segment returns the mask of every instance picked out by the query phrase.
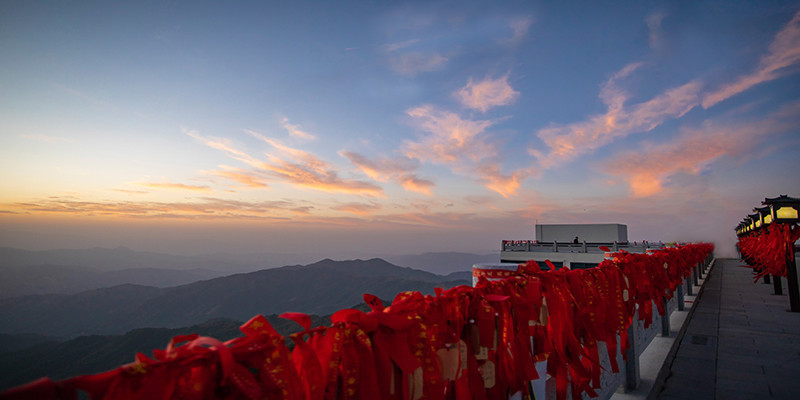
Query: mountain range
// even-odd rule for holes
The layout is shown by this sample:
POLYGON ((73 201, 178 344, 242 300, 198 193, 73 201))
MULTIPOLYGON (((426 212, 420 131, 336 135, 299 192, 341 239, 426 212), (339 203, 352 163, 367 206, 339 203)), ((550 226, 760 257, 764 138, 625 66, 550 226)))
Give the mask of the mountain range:
MULTIPOLYGON (((0 247, 0 298, 5 298, 36 294, 74 294, 89 290, 110 287, 123 284, 132 284, 165 288, 240 273, 251 272, 286 265, 307 264, 319 259, 310 255, 266 254, 216 254, 201 256, 185 256, 136 251, 124 247, 35 251, 0 247)), ((386 256, 380 257, 393 264, 443 275, 460 272, 458 279, 470 279, 468 274, 473 264, 483 262, 496 262, 500 256, 496 254, 485 255, 449 252, 412 255, 386 256)))
POLYGON ((397 266, 380 259, 340 261, 326 259, 313 264, 288 266, 226 276, 166 288, 129 284, 91 290, 73 294, 46 294, 22 296, 0 299, 0 333, 13 334, 27 333, 68 338, 94 334, 120 334, 136 328, 149 327, 175 328, 197 324, 215 318, 246 320, 257 314, 276 314, 291 311, 325 315, 361 302, 365 292, 390 301, 399 292, 413 290, 432 295, 434 288, 471 284, 466 279, 454 279, 411 268, 397 266))

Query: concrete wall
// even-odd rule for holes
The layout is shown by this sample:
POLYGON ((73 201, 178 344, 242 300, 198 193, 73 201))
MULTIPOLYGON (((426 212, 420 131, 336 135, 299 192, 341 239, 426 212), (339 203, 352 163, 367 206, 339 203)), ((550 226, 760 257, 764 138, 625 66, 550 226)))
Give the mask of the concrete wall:
POLYGON ((549 260, 552 262, 562 262, 565 266, 569 266, 571 262, 582 263, 593 263, 598 264, 604 260, 604 253, 588 253, 566 252, 504 252, 501 254, 502 262, 511 263, 517 262, 522 263, 532 260, 540 261, 549 260))
POLYGON ((535 228, 536 239, 540 242, 572 242, 576 235, 580 241, 593 242, 627 242, 628 238, 627 231, 627 226, 622 224, 537 224, 535 228))

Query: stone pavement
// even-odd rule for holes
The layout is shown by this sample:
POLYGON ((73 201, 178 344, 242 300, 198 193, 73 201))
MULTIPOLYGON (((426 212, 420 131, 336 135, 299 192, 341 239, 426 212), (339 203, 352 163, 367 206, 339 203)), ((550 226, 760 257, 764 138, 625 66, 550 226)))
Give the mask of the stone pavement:
MULTIPOLYGON (((717 259, 714 266, 706 277, 702 290, 690 315, 683 335, 673 357, 667 356, 661 375, 664 379, 658 380, 648 398, 669 399, 800 399, 800 313, 788 312, 788 295, 775 295, 772 284, 752 283, 752 269, 741 267, 742 261, 731 259, 717 259)), ((785 294, 787 281, 781 278, 785 294)))

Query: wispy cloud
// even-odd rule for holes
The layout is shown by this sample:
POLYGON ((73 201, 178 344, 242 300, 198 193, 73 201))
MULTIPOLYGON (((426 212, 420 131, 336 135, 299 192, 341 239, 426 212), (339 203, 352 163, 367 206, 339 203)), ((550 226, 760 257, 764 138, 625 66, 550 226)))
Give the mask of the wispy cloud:
POLYGON ((396 54, 389 56, 389 61, 391 69, 398 74, 412 76, 416 75, 422 72, 429 72, 438 70, 444 67, 448 60, 448 58, 436 52, 408 52, 406 53, 396 54))
POLYGON ((212 190, 209 186, 191 185, 184 184, 180 183, 168 182, 138 182, 137 185, 153 189, 180 190, 199 192, 211 192, 212 190))
POLYGON ((416 38, 414 39, 410 39, 405 41, 387 44, 383 46, 384 50, 389 53, 391 53, 407 48, 417 43, 421 40, 416 38))
POLYGON ((649 31, 649 43, 651 48, 656 49, 663 47, 663 34, 661 25, 666 15, 663 11, 659 11, 651 14, 645 19, 645 21, 649 31))
POLYGON ((249 171, 225 165, 222 165, 220 170, 210 172, 211 174, 225 178, 232 181, 236 182, 249 188, 262 189, 270 187, 264 182, 264 177, 257 171, 249 171))
POLYGON ((556 125, 539 130, 538 136, 550 149, 548 154, 532 148, 529 153, 538 157, 544 167, 549 167, 561 162, 568 161, 578 156, 591 152, 616 140, 634 133, 650 131, 669 119, 681 117, 699 104, 699 93, 703 84, 696 80, 668 90, 647 101, 630 106, 624 105, 630 96, 618 86, 617 81, 626 77, 642 65, 635 62, 623 68, 604 84, 599 95, 608 108, 605 114, 591 116, 584 121, 561 126, 556 125))
POLYGON ((391 70, 400 75, 414 76, 420 73, 434 71, 443 68, 449 59, 439 52, 425 48, 421 48, 422 40, 418 38, 414 38, 408 40, 391 43, 381 46, 382 50, 391 70))
POLYGON ((436 185, 432 181, 418 177, 414 172, 419 166, 418 162, 410 158, 403 157, 370 159, 360 154, 349 151, 343 151, 339 154, 347 158, 365 174, 371 178, 378 181, 383 182, 393 181, 399 184, 406 190, 431 195, 431 189, 436 185))
POLYGON ((22 134, 19 136, 25 139, 36 141, 44 143, 52 144, 61 143, 72 142, 72 139, 65 138, 52 136, 41 134, 22 134))
POLYGON ((123 193, 137 195, 146 194, 150 193, 149 191, 139 190, 118 189, 113 189, 113 191, 115 191, 123 193))
POLYGON ((739 77, 733 82, 705 95, 702 102, 703 108, 708 108, 759 84, 773 80, 795 71, 789 68, 795 66, 800 62, 800 11, 798 11, 787 25, 779 31, 770 45, 766 54, 762 56, 758 65, 753 72, 739 77))
POLYGON ((292 137, 294 137, 306 140, 311 140, 315 139, 315 136, 302 130, 299 125, 294 125, 289 122, 288 118, 283 118, 281 121, 281 125, 289 132, 292 137))
POLYGON ((665 181, 678 172, 698 174, 715 160, 724 155, 732 155, 736 156, 746 154, 768 135, 784 132, 800 125, 800 102, 786 107, 762 120, 735 124, 731 123, 721 124, 708 121, 700 128, 683 130, 682 134, 674 141, 658 144, 647 144, 640 150, 621 153, 611 160, 605 163, 604 168, 609 173, 622 176, 627 181, 634 196, 641 197, 654 195, 663 191, 665 181))
POLYGON ((515 45, 517 44, 524 38, 533 22, 533 18, 529 16, 520 16, 514 18, 510 20, 508 24, 512 31, 512 37, 508 41, 510 44, 515 45))
POLYGON ((475 171, 480 179, 487 188, 496 192, 506 198, 517 193, 520 187, 521 181, 529 176, 529 172, 521 170, 514 171, 510 174, 504 174, 501 170, 499 164, 495 163, 483 163, 475 167, 475 171))
POLYGON ((426 134, 417 140, 407 140, 403 143, 402 150, 407 157, 448 166, 456 173, 469 176, 481 182, 488 188, 506 197, 515 194, 521 180, 527 177, 529 173, 521 170, 508 175, 502 174, 499 162, 499 156, 497 148, 483 132, 495 123, 488 120, 475 120, 465 119, 454 113, 437 109, 429 104, 409 109, 407 113, 426 134))
POLYGON ((339 205, 330 208, 337 211, 342 211, 352 213, 357 215, 364 216, 369 215, 381 209, 381 207, 374 203, 349 203, 345 204, 339 205))
POLYGON ((14 210, 18 213, 27 214, 57 214, 79 216, 186 219, 248 219, 253 218, 279 220, 289 220, 299 207, 296 203, 284 201, 249 202, 214 198, 201 198, 196 201, 186 202, 117 201, 90 201, 65 197, 49 197, 49 198, 26 202, 10 203, 0 205, 5 209, 14 210))
POLYGON ((196 131, 185 128, 182 128, 183 132, 188 135, 201 142, 207 146, 226 153, 230 157, 242 162, 253 167, 257 167, 260 165, 260 161, 252 157, 245 152, 237 149, 229 140, 222 138, 206 138, 199 135, 196 131))
POLYGON ((476 82, 469 78, 467 85, 453 94, 460 103, 469 108, 476 109, 485 112, 494 107, 512 104, 519 96, 519 92, 515 91, 508 83, 508 75, 495 79, 489 78, 476 82))
POLYGON ((262 161, 234 147, 228 140, 216 138, 211 139, 203 137, 192 131, 185 132, 208 146, 224 152, 231 157, 246 164, 276 180, 282 181, 296 186, 328 192, 375 196, 383 196, 383 191, 380 186, 367 182, 342 178, 338 176, 338 171, 331 165, 313 154, 285 145, 277 140, 266 137, 253 131, 244 131, 270 145, 276 152, 263 154, 267 159, 262 161))
POLYGON ((465 158, 476 161, 494 155, 496 151, 495 147, 480 135, 494 123, 488 120, 474 120, 463 119, 455 113, 439 110, 431 105, 424 105, 410 109, 406 113, 416 121, 421 129, 429 133, 417 141, 406 140, 404 144, 404 154, 410 158, 444 164, 454 164, 465 158))

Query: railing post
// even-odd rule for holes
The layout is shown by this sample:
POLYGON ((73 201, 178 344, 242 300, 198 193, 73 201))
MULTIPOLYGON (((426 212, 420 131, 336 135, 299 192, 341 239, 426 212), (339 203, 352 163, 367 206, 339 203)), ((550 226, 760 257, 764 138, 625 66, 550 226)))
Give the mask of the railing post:
POLYGON ((638 308, 633 315, 632 322, 628 328, 628 340, 629 346, 626 350, 626 359, 625 363, 626 369, 625 392, 629 392, 634 391, 638 387, 640 379, 640 367, 636 349, 638 345, 637 342, 638 316, 638 308))
POLYGON ((693 283, 695 286, 699 286, 699 283, 697 274, 696 267, 692 270, 692 277, 693 283))
POLYGON ((774 291, 774 295, 782 295, 783 293, 782 287, 781 280, 779 276, 773 276, 772 278, 774 291))
POLYGON ((684 311, 685 310, 685 306, 684 302, 685 302, 684 296, 683 285, 681 284, 682 285, 678 285, 677 289, 678 307, 679 312, 680 311, 684 311))
POLYGON ((582 244, 582 251, 583 253, 587 253, 587 242, 584 240, 582 244))
MULTIPOLYGON (((798 288, 798 279, 796 263, 793 254, 787 254, 786 260, 787 270, 787 286, 790 304, 790 312, 800 312, 800 288, 798 288)), ((793 244, 791 250, 794 251, 794 247, 793 244)))
POLYGON ((686 295, 692 296, 693 294, 693 288, 691 280, 691 276, 687 276, 689 277, 686 277, 685 282, 687 289, 686 295))
POLYGON ((662 300, 664 307, 665 312, 663 316, 661 316, 662 328, 662 337, 670 337, 670 321, 669 302, 665 296, 662 300))
POLYGON ((553 245, 553 252, 558 252, 558 244, 556 240, 554 240, 553 245))

